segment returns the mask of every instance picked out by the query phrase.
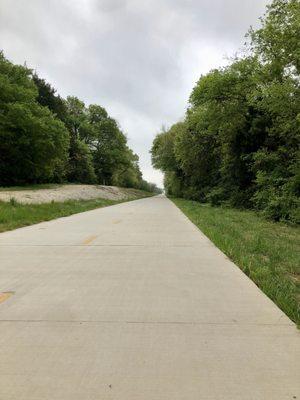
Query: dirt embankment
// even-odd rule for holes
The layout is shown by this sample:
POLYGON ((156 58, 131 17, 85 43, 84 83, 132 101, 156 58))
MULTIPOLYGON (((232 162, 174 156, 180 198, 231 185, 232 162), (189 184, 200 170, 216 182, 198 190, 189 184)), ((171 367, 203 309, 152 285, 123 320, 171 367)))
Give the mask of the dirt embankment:
POLYGON ((139 190, 121 188, 113 186, 89 185, 79 185, 69 184, 67 185, 63 185, 56 187, 44 189, 14 190, 8 190, 0 191, 0 201, 10 201, 13 197, 18 203, 29 204, 38 203, 61 202, 69 200, 86 200, 99 198, 113 200, 123 200, 137 198, 141 197, 142 192, 137 191, 139 190))

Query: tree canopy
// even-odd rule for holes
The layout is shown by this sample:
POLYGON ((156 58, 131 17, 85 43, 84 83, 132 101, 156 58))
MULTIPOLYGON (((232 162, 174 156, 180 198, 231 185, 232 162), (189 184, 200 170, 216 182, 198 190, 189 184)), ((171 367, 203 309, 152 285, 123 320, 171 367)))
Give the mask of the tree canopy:
POLYGON ((170 195, 180 196, 200 201, 210 201, 213 205, 226 204, 236 207, 254 208, 263 211, 265 215, 275 220, 288 220, 300 223, 300 69, 299 39, 300 35, 300 3, 296 0, 275 0, 268 7, 260 29, 249 31, 248 51, 246 56, 234 59, 229 66, 211 71, 199 79, 190 96, 189 105, 184 121, 178 123, 158 134, 154 140, 151 152, 153 165, 165 172, 165 188, 170 195))
POLYGON ((0 185, 13 185, 33 183, 60 182, 65 181, 83 183, 94 183, 139 188, 151 191, 157 190, 156 186, 143 180, 138 161, 138 156, 127 146, 127 139, 116 121, 110 116, 104 108, 96 104, 86 106, 84 102, 73 96, 63 99, 50 84, 25 66, 15 65, 6 59, 1 51, 0 59, 0 185))
POLYGON ((4 185, 59 180, 64 178, 64 171, 67 160, 67 152, 69 144, 69 135, 65 126, 49 109, 40 105, 36 100, 38 91, 31 77, 31 70, 25 67, 13 65, 0 52, 0 110, 1 114, 0 123, 0 183, 4 185))

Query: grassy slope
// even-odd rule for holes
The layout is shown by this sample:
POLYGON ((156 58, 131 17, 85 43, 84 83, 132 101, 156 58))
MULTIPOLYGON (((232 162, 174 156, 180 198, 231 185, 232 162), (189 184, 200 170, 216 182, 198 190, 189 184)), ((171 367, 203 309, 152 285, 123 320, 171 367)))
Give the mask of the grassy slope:
MULTIPOLYGON (((102 199, 93 199, 91 200, 71 200, 63 202, 55 202, 40 204, 24 204, 16 203, 13 201, 9 203, 0 201, 0 232, 14 229, 20 227, 34 224, 39 222, 46 221, 57 218, 93 209, 112 205, 129 200, 123 200, 119 201, 102 199)), ((131 200, 151 196, 152 194, 146 192, 134 190, 133 195, 131 200)))
POLYGON ((277 223, 273 223, 264 219, 253 212, 222 208, 215 208, 192 201, 180 199, 173 199, 174 202, 201 231, 206 235, 256 283, 289 317, 299 325, 300 321, 300 231, 299 227, 277 223))

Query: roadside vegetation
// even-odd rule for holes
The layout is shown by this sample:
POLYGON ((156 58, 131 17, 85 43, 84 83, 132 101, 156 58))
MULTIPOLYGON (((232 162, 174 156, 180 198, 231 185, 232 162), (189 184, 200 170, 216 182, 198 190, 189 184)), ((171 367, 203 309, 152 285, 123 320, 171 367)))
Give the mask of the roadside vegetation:
POLYGON ((266 13, 261 19, 261 26, 258 30, 249 29, 244 51, 223 68, 215 69, 201 76, 191 93, 185 118, 157 135, 151 150, 153 166, 163 172, 166 194, 174 198, 175 204, 282 309, 294 322, 300 323, 300 108, 300 54, 299 49, 300 27, 300 0, 273 0, 267 7, 266 13))
POLYGON ((0 201, 0 232, 16 229, 17 228, 34 224, 44 221, 48 221, 54 219, 94 209, 109 206, 128 201, 135 200, 139 198, 148 197, 152 195, 151 193, 138 190, 134 190, 131 198, 124 200, 90 199, 92 200, 70 200, 62 202, 55 202, 39 204, 20 204, 13 198, 11 198, 10 202, 4 202, 0 201))
POLYGON ((267 220, 253 211, 241 210, 231 208, 215 207, 194 201, 182 199, 171 199, 202 232, 219 248, 247 274, 266 295, 271 299, 295 322, 300 326, 300 226, 275 223, 267 220))
POLYGON ((149 191, 159 191, 156 185, 145 181, 140 170, 138 156, 129 148, 126 136, 115 119, 111 117, 103 107, 97 104, 87 105, 77 97, 69 96, 64 100, 51 85, 26 66, 16 65, 5 58, 4 54, 0 50, 0 108, 1 112, 0 125, 0 186, 14 186, 35 184, 62 183, 70 182, 75 183, 110 185, 134 188, 149 191))
POLYGON ((300 54, 299 49, 300 27, 300 0, 275 0, 269 5, 258 30, 250 29, 247 36, 247 44, 241 56, 237 57, 226 67, 212 70, 208 74, 201 76, 191 94, 185 119, 158 134, 153 143, 152 152, 152 165, 165 173, 165 188, 168 194, 214 205, 226 204, 232 207, 259 210, 266 217, 275 221, 289 221, 300 224, 300 54))

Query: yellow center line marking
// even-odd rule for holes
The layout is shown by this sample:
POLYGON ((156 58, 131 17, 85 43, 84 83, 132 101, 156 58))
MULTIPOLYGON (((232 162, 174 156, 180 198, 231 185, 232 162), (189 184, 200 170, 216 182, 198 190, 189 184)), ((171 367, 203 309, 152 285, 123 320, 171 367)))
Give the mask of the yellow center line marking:
POLYGON ((4 302, 6 300, 15 293, 13 292, 2 292, 4 293, 0 293, 0 303, 4 302))
POLYGON ((88 237, 83 241, 84 246, 85 245, 88 245, 89 244, 96 239, 97 236, 96 235, 92 235, 88 237))

